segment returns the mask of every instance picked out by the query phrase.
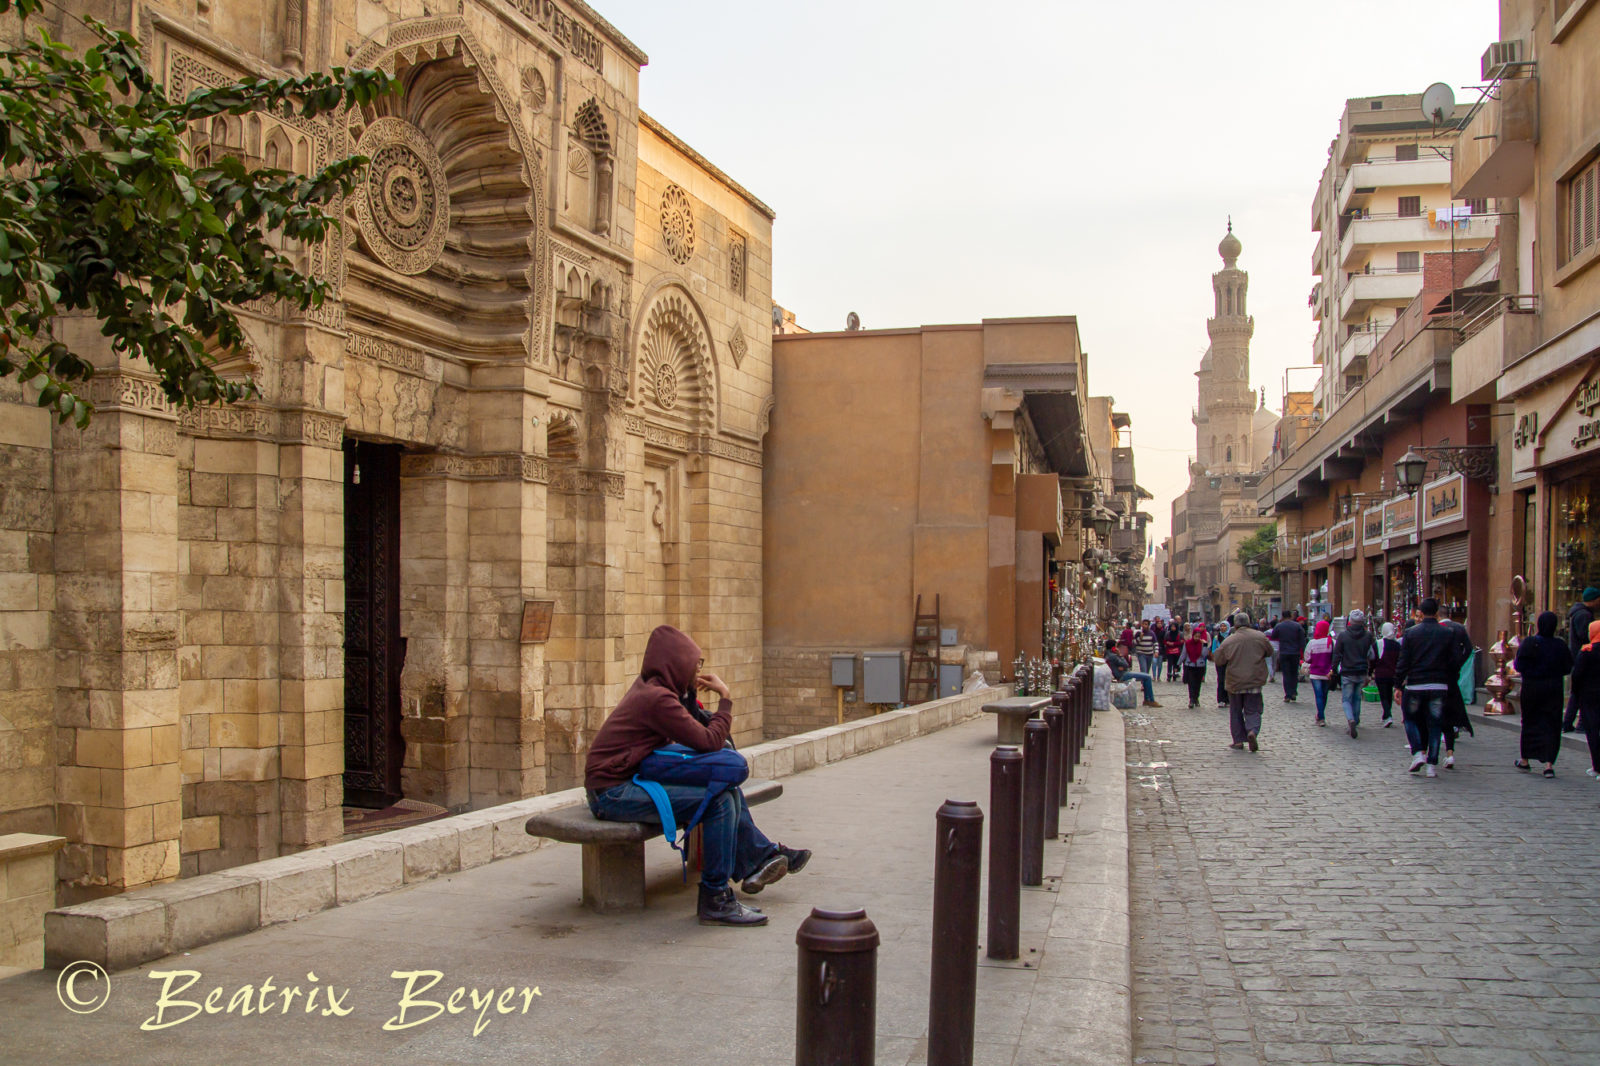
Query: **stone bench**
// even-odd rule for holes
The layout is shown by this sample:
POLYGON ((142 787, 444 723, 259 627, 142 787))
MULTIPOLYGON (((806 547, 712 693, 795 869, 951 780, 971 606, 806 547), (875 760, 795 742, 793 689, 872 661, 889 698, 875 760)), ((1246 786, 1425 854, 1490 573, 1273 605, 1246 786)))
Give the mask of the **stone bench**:
MULTIPOLYGON (((641 909, 645 906, 644 842, 661 835, 661 827, 655 823, 601 820, 593 816, 586 803, 534 814, 524 824, 527 835, 582 845, 582 895, 584 905, 599 913, 641 909)), ((784 789, 780 782, 771 780, 747 780, 741 787, 746 805, 753 806, 778 798, 784 789)))
POLYGON ((1026 722, 1050 703, 1049 696, 1016 696, 985 704, 982 708, 983 712, 995 714, 997 718, 998 745, 1023 745, 1026 722))

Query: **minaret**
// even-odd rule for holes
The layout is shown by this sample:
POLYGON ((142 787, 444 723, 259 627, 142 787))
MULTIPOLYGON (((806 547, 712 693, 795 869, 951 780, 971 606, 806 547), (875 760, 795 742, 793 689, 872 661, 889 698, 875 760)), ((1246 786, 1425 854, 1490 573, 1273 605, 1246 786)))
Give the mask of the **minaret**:
POLYGON ((1202 464, 1213 473, 1248 471, 1252 466, 1251 433, 1256 396, 1249 383, 1249 344, 1253 331, 1253 320, 1247 313, 1248 274, 1235 265, 1243 247, 1232 231, 1230 217, 1227 232, 1217 249, 1225 265, 1213 275, 1214 315, 1206 323, 1212 345, 1200 369, 1200 417, 1197 421, 1197 453, 1202 464))

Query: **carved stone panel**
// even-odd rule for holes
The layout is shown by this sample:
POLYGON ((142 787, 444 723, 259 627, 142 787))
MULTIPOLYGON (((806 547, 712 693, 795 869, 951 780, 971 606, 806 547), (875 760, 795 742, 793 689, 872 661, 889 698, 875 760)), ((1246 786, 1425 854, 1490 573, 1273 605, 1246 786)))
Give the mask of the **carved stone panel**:
POLYGON ((375 258, 401 274, 420 274, 436 263, 443 249, 449 225, 449 198, 445 171, 437 151, 420 129, 402 119, 382 116, 365 129, 356 151, 372 159, 356 199, 356 211, 364 244, 375 258))
POLYGON ((694 219, 690 201, 684 190, 676 184, 669 184, 662 194, 660 214, 664 246, 669 256, 678 264, 688 264, 694 253, 696 236, 694 219))

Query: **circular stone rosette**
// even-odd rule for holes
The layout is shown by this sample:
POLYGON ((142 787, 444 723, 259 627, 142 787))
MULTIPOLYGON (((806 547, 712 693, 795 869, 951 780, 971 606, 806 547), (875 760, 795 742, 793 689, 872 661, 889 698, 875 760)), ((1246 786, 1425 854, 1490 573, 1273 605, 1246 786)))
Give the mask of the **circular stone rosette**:
POLYGON ((436 150, 419 128, 399 118, 383 117, 366 128, 355 149, 370 159, 366 174, 359 187, 355 205, 361 236, 370 253, 386 266, 402 274, 421 274, 437 261, 443 249, 449 222, 449 202, 445 172, 436 150))

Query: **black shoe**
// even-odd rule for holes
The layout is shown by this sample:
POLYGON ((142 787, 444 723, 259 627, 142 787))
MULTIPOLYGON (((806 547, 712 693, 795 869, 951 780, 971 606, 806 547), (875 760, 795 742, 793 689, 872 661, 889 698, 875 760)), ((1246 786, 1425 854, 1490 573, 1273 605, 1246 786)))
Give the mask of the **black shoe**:
POLYGON ((1356 739, 1358 734, 1358 728, 1356 723, 1352 721, 1348 725, 1348 729, 1349 735, 1352 739, 1356 739))
POLYGON ((786 847, 780 844, 777 849, 788 859, 788 872, 792 874, 801 872, 812 856, 811 849, 794 849, 786 847))
POLYGON ((740 888, 747 894, 757 894, 765 887, 783 878, 790 870, 787 857, 780 849, 761 864, 750 876, 743 880, 740 888))
POLYGON ((1258 744, 1257 735, 1254 731, 1247 733, 1247 741, 1248 747, 1251 752, 1258 752, 1258 744))
POLYGON ((767 916, 744 905, 736 897, 731 887, 726 886, 719 891, 714 891, 701 884, 699 888, 698 920, 701 925, 757 926, 768 924, 767 916))

